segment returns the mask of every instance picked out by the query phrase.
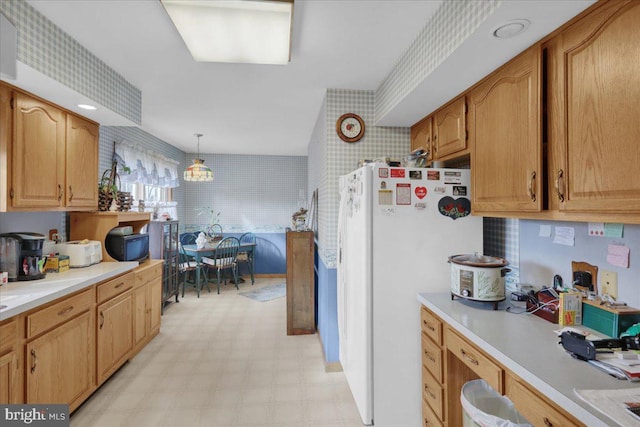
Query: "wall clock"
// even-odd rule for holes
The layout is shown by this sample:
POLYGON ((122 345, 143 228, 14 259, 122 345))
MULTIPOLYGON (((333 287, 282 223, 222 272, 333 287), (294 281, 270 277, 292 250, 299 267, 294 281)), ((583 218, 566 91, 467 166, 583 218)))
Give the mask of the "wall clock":
POLYGON ((357 142, 362 138, 365 132, 365 124, 361 117, 352 113, 348 113, 342 115, 337 121, 336 126, 336 130, 339 137, 346 142, 357 142))

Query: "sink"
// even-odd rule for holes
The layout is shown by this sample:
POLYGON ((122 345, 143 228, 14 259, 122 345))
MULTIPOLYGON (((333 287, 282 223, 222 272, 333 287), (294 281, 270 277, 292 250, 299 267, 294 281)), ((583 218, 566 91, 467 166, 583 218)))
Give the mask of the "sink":
POLYGON ((27 302, 33 298, 32 294, 7 295, 6 295, 0 294, 0 310, 6 309, 10 307, 14 307, 27 302))

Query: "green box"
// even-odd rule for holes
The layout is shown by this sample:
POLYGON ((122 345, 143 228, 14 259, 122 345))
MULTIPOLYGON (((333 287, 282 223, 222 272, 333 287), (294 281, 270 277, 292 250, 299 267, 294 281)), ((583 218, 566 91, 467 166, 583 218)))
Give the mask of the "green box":
POLYGON ((630 327, 637 323, 640 323, 640 310, 632 308, 623 308, 613 309, 601 306, 599 302, 583 300, 582 325, 612 337, 617 338, 630 327))

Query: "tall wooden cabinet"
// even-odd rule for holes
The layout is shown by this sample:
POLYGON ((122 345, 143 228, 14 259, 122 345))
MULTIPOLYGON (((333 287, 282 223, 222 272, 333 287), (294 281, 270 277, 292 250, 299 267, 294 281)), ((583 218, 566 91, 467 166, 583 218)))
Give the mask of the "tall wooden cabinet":
POLYGON ((287 309, 287 335, 311 334, 315 333, 315 290, 314 257, 315 252, 314 241, 314 233, 310 231, 295 231, 287 230, 286 235, 286 287, 287 309))
POLYGON ((173 296, 175 296, 175 301, 178 302, 179 283, 178 278, 179 254, 179 221, 151 221, 148 225, 149 242, 151 258, 163 260, 163 285, 162 300, 163 304, 173 296))
POLYGON ((472 191, 474 213, 505 211, 540 211, 542 207, 542 192, 543 172, 541 126, 541 55, 540 46, 536 45, 505 65, 487 78, 469 94, 469 134, 472 147, 472 191))
POLYGON ((65 210, 74 209, 84 210, 97 209, 98 193, 98 165, 99 125, 7 84, 0 81, 0 154, 4 167, 0 168, 0 196, 0 211, 47 209, 65 210))
POLYGON ((640 160, 640 124, 638 106, 640 95, 640 74, 637 69, 640 56, 640 1, 607 1, 545 44, 548 61, 548 92, 550 163, 549 172, 550 206, 563 211, 640 213, 640 176, 637 171, 640 160))

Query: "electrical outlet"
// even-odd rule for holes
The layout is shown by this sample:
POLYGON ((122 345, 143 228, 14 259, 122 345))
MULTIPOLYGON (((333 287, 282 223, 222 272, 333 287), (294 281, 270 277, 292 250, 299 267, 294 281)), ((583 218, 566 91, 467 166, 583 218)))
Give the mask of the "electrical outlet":
POLYGON ((618 287, 617 274, 618 273, 604 270, 601 273, 601 295, 607 294, 611 296, 616 299, 618 298, 618 287))

